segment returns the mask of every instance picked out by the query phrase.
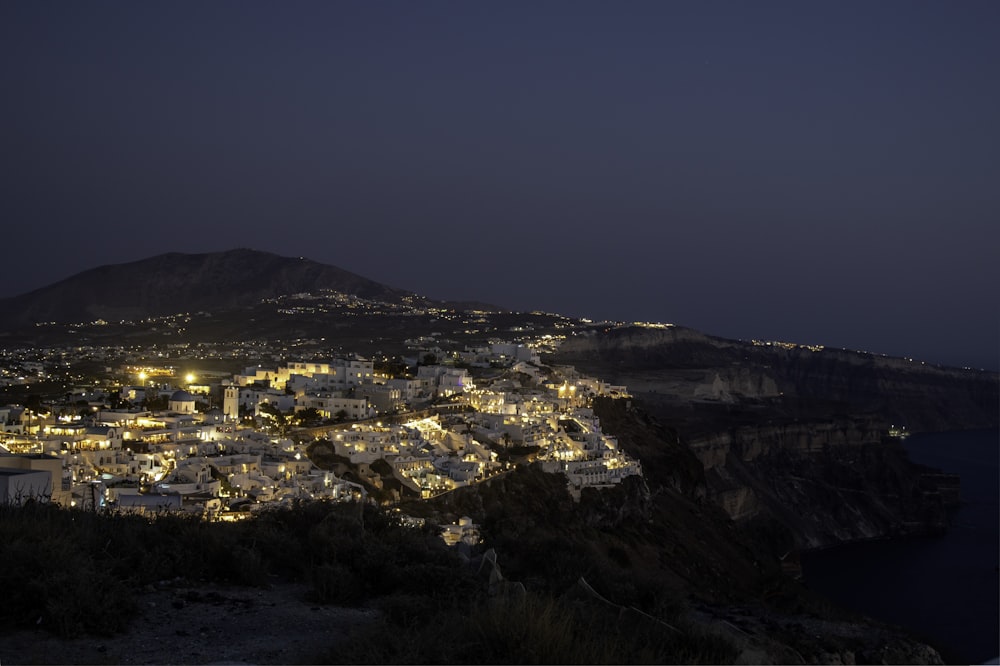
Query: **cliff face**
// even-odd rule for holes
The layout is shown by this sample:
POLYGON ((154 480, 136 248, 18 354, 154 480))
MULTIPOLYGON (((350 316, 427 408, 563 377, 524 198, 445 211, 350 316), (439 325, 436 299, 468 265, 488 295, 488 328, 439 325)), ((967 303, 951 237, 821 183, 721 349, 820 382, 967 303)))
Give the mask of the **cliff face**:
POLYGON ((557 355, 557 361, 590 369, 613 382, 625 383, 636 393, 658 394, 679 403, 688 401, 736 404, 752 401, 770 401, 772 410, 824 416, 839 409, 842 413, 873 413, 893 424, 904 425, 912 432, 997 427, 1000 378, 997 373, 927 365, 919 362, 846 350, 756 344, 713 337, 685 328, 650 329, 637 327, 608 330, 565 340, 557 355))
MULTIPOLYGON (((781 434, 774 433, 765 447, 743 446, 726 437, 704 442, 700 452, 712 451, 721 462, 707 470, 677 433, 628 400, 597 399, 593 405, 604 429, 615 435, 624 449, 642 459, 645 478, 631 477, 616 487, 601 490, 585 489, 578 503, 569 497, 564 476, 544 473, 539 466, 523 468, 472 487, 462 488, 429 501, 403 505, 403 512, 446 524, 468 515, 480 528, 484 541, 494 550, 505 579, 522 583, 529 590, 564 596, 583 579, 610 604, 639 611, 687 632, 703 632, 716 640, 733 641, 739 663, 941 663, 938 653, 899 632, 836 610, 785 575, 793 558, 779 559, 794 544, 786 540, 787 533, 761 521, 761 514, 734 522, 716 505, 712 476, 725 468, 734 450, 752 461, 781 455, 781 434)), ((752 494, 744 478, 737 481, 752 494)))
POLYGON ((946 507, 957 500, 958 480, 911 464, 899 442, 887 436, 891 424, 905 426, 910 432, 997 427, 998 374, 949 368, 849 351, 761 345, 720 339, 682 328, 654 329, 617 329, 565 341, 557 360, 630 387, 637 405, 674 430, 703 466, 705 495, 737 522, 756 525, 779 524, 791 533, 790 548, 822 547, 857 539, 933 532, 947 528, 946 507))
POLYGON ((910 464, 899 441, 884 437, 884 423, 875 419, 858 418, 821 422, 742 427, 692 440, 688 444, 705 467, 708 495, 735 520, 742 522, 763 518, 775 520, 792 530, 797 548, 817 548, 860 539, 940 532, 947 527, 946 507, 955 500, 957 481, 952 476, 928 474, 910 464))

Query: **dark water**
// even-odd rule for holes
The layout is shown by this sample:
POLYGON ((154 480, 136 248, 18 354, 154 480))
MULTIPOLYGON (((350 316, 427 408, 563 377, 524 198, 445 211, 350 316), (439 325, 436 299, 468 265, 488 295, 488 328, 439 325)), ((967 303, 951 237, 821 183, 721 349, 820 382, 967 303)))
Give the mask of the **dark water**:
POLYGON ((962 506, 952 513, 950 531, 945 536, 852 544, 802 556, 806 583, 843 606, 907 628, 942 651, 947 660, 981 664, 1000 655, 1000 592, 997 567, 1000 562, 1000 434, 995 429, 914 435, 904 443, 912 461, 961 475, 962 506))

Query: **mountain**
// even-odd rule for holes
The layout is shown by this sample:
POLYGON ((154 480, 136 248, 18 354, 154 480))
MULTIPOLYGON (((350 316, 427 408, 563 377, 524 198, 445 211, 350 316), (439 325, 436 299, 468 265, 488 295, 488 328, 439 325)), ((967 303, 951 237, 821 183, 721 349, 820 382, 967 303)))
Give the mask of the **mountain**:
POLYGON ((210 311, 251 306, 263 300, 305 292, 334 291, 380 302, 399 303, 404 299, 431 302, 408 291, 392 288, 342 269, 303 258, 291 258, 249 249, 238 249, 223 252, 199 254, 169 253, 133 262, 97 267, 28 293, 0 300, 0 310, 5 313, 4 322, 8 328, 43 322, 75 322, 133 320, 184 312, 210 311))

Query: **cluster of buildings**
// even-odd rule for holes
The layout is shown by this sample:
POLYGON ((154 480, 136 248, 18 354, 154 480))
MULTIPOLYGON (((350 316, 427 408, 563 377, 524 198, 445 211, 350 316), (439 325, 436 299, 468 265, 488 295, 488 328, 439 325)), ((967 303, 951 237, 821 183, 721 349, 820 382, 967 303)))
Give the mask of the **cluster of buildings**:
POLYGON ((408 410, 411 406, 438 397, 447 397, 475 387, 468 369, 435 365, 419 365, 415 377, 398 378, 375 374, 373 361, 354 356, 323 363, 295 362, 271 368, 248 368, 223 385, 223 412, 227 417, 236 418, 242 413, 260 415, 262 405, 269 405, 281 411, 300 411, 315 409, 319 418, 355 421, 408 410))
POLYGON ((354 355, 322 362, 294 361, 267 367, 251 367, 206 387, 152 391, 166 406, 158 410, 144 409, 152 390, 146 385, 120 387, 113 410, 101 405, 77 411, 54 403, 0 406, 0 502, 47 501, 84 508, 112 507, 135 512, 188 511, 214 519, 234 519, 271 504, 306 499, 347 500, 375 496, 384 502, 408 496, 425 498, 502 475, 518 460, 538 460, 546 471, 564 473, 571 492, 578 496, 584 487, 605 487, 642 472, 639 462, 625 455, 614 438, 604 433, 589 403, 594 396, 626 396, 625 388, 579 374, 573 368, 545 365, 531 346, 503 342, 451 352, 428 344, 421 340, 418 357, 426 360, 403 378, 377 372, 372 361, 354 355))

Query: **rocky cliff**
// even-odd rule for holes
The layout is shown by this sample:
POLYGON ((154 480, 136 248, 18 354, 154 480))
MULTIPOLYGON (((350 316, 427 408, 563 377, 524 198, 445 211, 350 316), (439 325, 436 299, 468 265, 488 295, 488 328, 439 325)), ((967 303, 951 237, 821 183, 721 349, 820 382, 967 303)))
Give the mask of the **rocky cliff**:
POLYGON ((910 432, 997 427, 1000 378, 996 372, 944 367, 913 360, 875 355, 863 352, 779 343, 745 342, 714 337, 683 327, 664 328, 623 327, 572 337, 561 344, 557 360, 589 368, 614 382, 627 383, 634 392, 665 395, 677 402, 745 403, 749 401, 770 401, 775 409, 823 413, 838 409, 847 413, 872 412, 894 424, 906 425, 910 432))
POLYGON ((932 533, 947 529, 946 507, 955 502, 958 480, 951 475, 934 474, 912 466, 898 440, 885 437, 883 423, 866 419, 840 420, 738 428, 689 441, 689 446, 705 467, 708 495, 736 521, 749 521, 763 517, 774 519, 792 530, 797 548, 817 548, 860 539, 932 533))
POLYGON ((673 429, 703 467, 706 496, 740 524, 779 525, 788 532, 783 542, 788 548, 815 548, 858 539, 932 532, 947 528, 947 506, 957 500, 959 480, 911 464, 898 440, 888 437, 890 426, 905 426, 910 432, 997 427, 999 398, 997 373, 932 366, 913 361, 848 351, 726 340, 681 328, 653 329, 636 327, 600 331, 566 340, 556 358, 631 388, 636 404, 673 429))
MULTIPOLYGON (((505 579, 516 581, 526 589, 565 598, 582 579, 606 602, 667 624, 688 636, 704 636, 731 646, 734 663, 942 663, 937 652, 902 632, 837 610, 786 575, 794 558, 781 559, 791 546, 786 529, 758 518, 734 521, 713 501, 712 475, 675 431, 627 400, 598 399, 593 405, 604 429, 616 436, 622 448, 643 460, 645 478, 631 477, 620 485, 602 490, 586 489, 577 503, 571 499, 561 474, 545 474, 539 466, 524 467, 484 483, 454 491, 427 502, 403 504, 402 511, 446 524, 468 515, 480 526, 482 537, 496 555, 505 579)), ((781 448, 779 441, 774 448, 745 449, 747 456, 768 457, 781 448)), ((718 441, 706 446, 733 449, 733 443, 718 441)))

